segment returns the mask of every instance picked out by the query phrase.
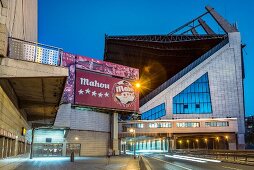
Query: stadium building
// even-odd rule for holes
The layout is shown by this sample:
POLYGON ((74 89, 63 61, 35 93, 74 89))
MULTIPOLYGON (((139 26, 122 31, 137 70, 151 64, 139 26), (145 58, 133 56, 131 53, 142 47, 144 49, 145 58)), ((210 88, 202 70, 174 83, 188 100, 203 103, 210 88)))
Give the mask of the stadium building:
POLYGON ((105 35, 105 47, 104 60, 137 68, 140 70, 140 81, 142 89, 140 97, 140 111, 142 120, 138 121, 125 121, 119 122, 119 135, 121 139, 121 148, 122 152, 137 150, 142 151, 153 150, 162 151, 179 148, 184 149, 189 148, 195 149, 199 148, 216 149, 244 149, 245 145, 244 136, 245 132, 244 121, 245 114, 244 107, 244 95, 243 90, 244 69, 242 49, 244 46, 241 41, 241 35, 235 24, 232 25, 221 16, 212 8, 207 5, 205 13, 167 34, 163 35, 110 36, 105 35), (209 21, 213 27, 216 23, 221 30, 220 33, 216 33, 210 26, 209 21), (133 135, 136 136, 136 142, 133 141, 133 135), (134 130, 134 134, 129 132, 134 130))

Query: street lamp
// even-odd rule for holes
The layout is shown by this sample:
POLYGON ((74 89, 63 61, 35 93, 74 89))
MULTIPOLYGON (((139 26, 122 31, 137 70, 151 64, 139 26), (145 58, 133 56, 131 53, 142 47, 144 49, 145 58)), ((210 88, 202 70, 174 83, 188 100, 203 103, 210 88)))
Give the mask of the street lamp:
POLYGON ((207 138, 204 139, 206 144, 206 148, 208 151, 208 147, 207 140, 208 142, 207 138))
POLYGON ((180 150, 181 148, 182 140, 180 140, 179 142, 180 146, 180 150))
POLYGON ((189 151, 189 140, 187 140, 188 149, 189 151))
POLYGON ((135 129, 132 128, 128 130, 130 131, 128 132, 133 133, 134 141, 134 160, 136 157, 136 136, 135 129))
POLYGON ((199 141, 200 140, 196 139, 197 145, 198 150, 199 148, 199 141))
POLYGON ((217 142, 218 140, 217 149, 219 149, 219 137, 216 137, 217 142))
POLYGON ((226 149, 229 149, 229 145, 228 142, 229 137, 227 136, 225 136, 226 142, 226 149))

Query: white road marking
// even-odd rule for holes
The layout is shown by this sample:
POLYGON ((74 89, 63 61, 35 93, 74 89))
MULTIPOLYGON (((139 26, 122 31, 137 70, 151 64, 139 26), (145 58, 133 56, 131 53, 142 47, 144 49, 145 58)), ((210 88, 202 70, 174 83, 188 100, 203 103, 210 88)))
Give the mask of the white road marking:
POLYGON ((189 170, 193 170, 192 169, 179 165, 165 161, 154 157, 148 157, 162 162, 163 162, 171 165, 179 167, 183 169, 189 170))
MULTIPOLYGON (((189 159, 193 159, 198 160, 210 162, 214 162, 218 163, 222 161, 218 160, 210 159, 203 158, 193 157, 187 156, 177 155, 173 155, 173 156, 185 158, 189 159)), ((165 156, 166 156, 166 155, 165 154, 165 156)))
POLYGON ((206 163, 206 161, 193 159, 189 158, 186 158, 173 155, 174 156, 169 155, 165 155, 165 157, 170 157, 171 158, 185 160, 194 162, 205 163, 206 163))

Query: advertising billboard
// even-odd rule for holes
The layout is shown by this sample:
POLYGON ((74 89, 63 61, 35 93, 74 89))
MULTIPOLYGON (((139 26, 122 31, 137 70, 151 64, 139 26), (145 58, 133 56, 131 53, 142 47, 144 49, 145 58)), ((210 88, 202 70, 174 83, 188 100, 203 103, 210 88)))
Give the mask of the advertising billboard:
POLYGON ((74 97, 75 91, 74 93, 75 79, 76 77, 75 72, 76 68, 86 70, 93 72, 96 72, 101 74, 114 76, 119 77, 126 79, 137 80, 139 79, 139 71, 138 69, 125 66, 117 64, 94 59, 84 56, 75 55, 70 53, 64 52, 63 51, 62 56, 61 65, 69 68, 69 75, 66 82, 64 91, 61 103, 69 103, 74 104, 74 97))
POLYGON ((139 100, 138 91, 134 87, 130 81, 112 77, 107 75, 104 75, 93 72, 85 71, 87 70, 76 69, 75 93, 75 105, 82 105, 96 107, 114 109, 132 111, 137 111, 139 107, 139 100))

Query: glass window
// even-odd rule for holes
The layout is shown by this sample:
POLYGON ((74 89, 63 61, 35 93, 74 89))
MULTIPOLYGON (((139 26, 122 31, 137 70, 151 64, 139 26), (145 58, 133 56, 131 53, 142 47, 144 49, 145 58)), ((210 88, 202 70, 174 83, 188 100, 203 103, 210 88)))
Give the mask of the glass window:
POLYGON ((211 103, 209 86, 208 73, 206 73, 186 88, 181 92, 175 96, 173 98, 173 114, 203 114, 212 113, 212 107, 211 103))

